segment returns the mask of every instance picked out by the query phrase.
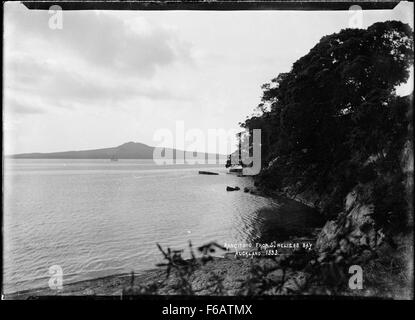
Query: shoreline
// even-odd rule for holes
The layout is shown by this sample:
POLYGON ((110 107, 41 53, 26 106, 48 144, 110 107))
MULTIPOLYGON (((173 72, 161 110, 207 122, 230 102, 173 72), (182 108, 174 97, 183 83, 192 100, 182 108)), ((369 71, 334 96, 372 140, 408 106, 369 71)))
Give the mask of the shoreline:
MULTIPOLYGON (((3 293, 5 299, 34 299, 44 297, 75 296, 83 297, 94 296, 122 297, 122 290, 130 286, 131 278, 131 272, 124 272, 82 280, 78 280, 67 284, 63 278, 63 287, 61 290, 51 289, 47 286, 21 290, 9 293, 3 293)), ((230 274, 227 278, 228 290, 231 293, 238 289, 238 274, 248 276, 249 269, 257 258, 237 257, 232 251, 224 253, 221 257, 215 257, 208 264, 210 268, 216 273, 223 274, 229 274, 229 270, 233 270, 234 275, 230 274)), ((165 277, 165 269, 161 267, 154 267, 134 273, 135 281, 135 285, 146 285, 156 282, 161 282, 165 277)), ((257 196, 273 199, 282 199, 295 202, 316 211, 315 214, 319 214, 315 207, 281 193, 271 192, 266 192, 257 188, 251 188, 250 193, 257 196)), ((297 235, 293 235, 281 242, 294 241, 298 238, 301 242, 302 237, 297 235)), ((203 278, 201 288, 210 280, 203 278)), ((207 275, 211 270, 202 270, 201 274, 207 275)), ((177 294, 166 288, 166 294, 177 294)), ((314 234, 311 239, 314 245, 316 239, 314 234)), ((315 231, 321 228, 312 228, 315 231)))
MULTIPOLYGON (((8 293, 4 293, 4 299, 28 299, 33 297, 50 296, 91 296, 95 295, 112 296, 121 295, 122 288, 130 283, 131 273, 119 273, 110 275, 72 282, 67 284, 63 283, 63 289, 59 290, 54 290, 47 287, 41 287, 29 289, 8 293)), ((133 275, 135 275, 136 281, 145 278, 144 281, 149 281, 163 272, 161 269, 149 269, 133 275)))
MULTIPOLYGON (((326 288, 312 281, 311 286, 305 285, 310 278, 310 274, 304 269, 290 269, 284 274, 281 269, 281 263, 293 254, 289 252, 282 252, 272 260, 265 257, 258 257, 236 256, 233 251, 221 257, 215 257, 208 262, 202 263, 200 258, 196 259, 196 268, 189 279, 193 292, 191 295, 198 296, 237 296, 250 295, 246 291, 246 285, 251 279, 253 267, 264 270, 263 279, 283 285, 277 290, 273 287, 261 294, 267 296, 307 295, 311 294, 326 295, 326 288), (213 276, 220 276, 224 289, 219 294, 215 289, 215 280, 213 276)), ((134 274, 133 286, 131 282, 131 273, 124 273, 116 274, 64 284, 62 290, 53 290, 48 287, 29 289, 3 295, 3 300, 15 300, 59 298, 67 296, 82 298, 127 299, 132 296, 149 295, 171 296, 182 295, 177 286, 181 278, 173 271, 167 279, 165 267, 156 267, 134 274), (149 290, 155 283, 158 287, 157 291, 149 290)), ((370 270, 369 274, 366 278, 366 287, 360 291, 343 290, 336 293, 337 297, 354 297, 382 299, 407 299, 411 297, 402 274, 391 275, 392 270, 385 266, 385 258, 391 256, 397 259, 402 255, 401 250, 396 251, 387 245, 380 251, 384 254, 374 259, 366 260, 363 265, 370 270)), ((314 242, 313 252, 315 250, 315 236, 308 240, 314 242)), ((400 238, 400 243, 406 243, 405 239, 400 238)), ((301 237, 291 241, 301 241, 301 237)))
MULTIPOLYGON (((100 297, 122 298, 123 289, 131 288, 131 273, 122 273, 86 280, 81 280, 67 284, 63 283, 63 288, 60 290, 53 290, 47 287, 28 289, 16 292, 5 294, 3 298, 7 300, 41 299, 43 297, 60 297, 64 296, 85 297, 102 296, 100 297)), ((226 273, 227 292, 236 293, 239 288, 239 281, 247 277, 251 266, 255 259, 231 257, 226 254, 222 257, 215 257, 210 261, 205 264, 200 264, 200 258, 197 259, 198 266, 195 275, 193 283, 196 295, 211 294, 207 288, 210 281, 209 272, 212 271, 222 275, 226 273)), ((157 283, 161 284, 166 278, 166 270, 160 266, 137 273, 134 273, 134 288, 141 286, 147 286, 153 283, 157 283)), ((177 279, 175 275, 171 275, 161 288, 161 295, 177 295, 178 293, 173 290, 174 284, 177 279)))

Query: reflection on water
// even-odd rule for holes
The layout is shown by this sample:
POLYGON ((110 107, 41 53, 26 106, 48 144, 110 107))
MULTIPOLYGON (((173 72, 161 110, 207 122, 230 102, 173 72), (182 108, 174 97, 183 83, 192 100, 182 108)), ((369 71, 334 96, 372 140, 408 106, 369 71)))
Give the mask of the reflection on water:
POLYGON ((253 187, 253 181, 249 178, 242 178, 228 174, 223 166, 201 166, 181 165, 160 167, 148 160, 120 160, 116 163, 105 160, 22 160, 5 160, 4 185, 4 277, 6 292, 47 286, 49 266, 60 265, 64 273, 64 282, 70 282, 122 272, 141 271, 152 267, 161 260, 155 243, 174 248, 185 248, 189 239, 197 246, 212 241, 223 243, 267 242, 283 239, 292 234, 308 234, 310 227, 320 223, 315 215, 303 206, 291 201, 270 199, 239 191, 226 193, 226 186, 253 187), (199 175, 197 171, 204 169, 219 172, 217 176, 199 175))

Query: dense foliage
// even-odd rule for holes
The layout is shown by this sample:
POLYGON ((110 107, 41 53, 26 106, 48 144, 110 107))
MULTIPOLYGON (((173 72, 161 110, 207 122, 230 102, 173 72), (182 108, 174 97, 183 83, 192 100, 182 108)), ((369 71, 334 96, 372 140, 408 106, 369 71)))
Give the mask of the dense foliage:
POLYGON ((321 197, 323 211, 334 215, 342 210, 344 197, 355 185, 373 182, 371 196, 376 198, 378 219, 388 222, 401 220, 395 216, 402 212, 403 200, 390 197, 397 194, 401 197, 404 193, 400 165, 401 152, 408 137, 408 127, 411 122, 408 114, 412 104, 411 98, 396 96, 396 86, 406 82, 409 76, 409 68, 413 63, 413 32, 409 26, 397 21, 389 21, 374 24, 367 29, 346 29, 334 34, 326 36, 304 56, 294 63, 290 72, 280 74, 269 83, 263 85, 263 98, 254 115, 240 125, 245 129, 262 129, 262 171, 258 178, 260 185, 277 190, 288 186, 298 192, 310 190, 321 197))

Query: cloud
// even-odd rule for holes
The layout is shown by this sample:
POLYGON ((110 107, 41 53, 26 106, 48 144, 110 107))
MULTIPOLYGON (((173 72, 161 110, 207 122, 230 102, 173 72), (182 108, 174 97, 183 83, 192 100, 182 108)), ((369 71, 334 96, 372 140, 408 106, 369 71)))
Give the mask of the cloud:
POLYGON ((179 40, 173 32, 154 25, 148 25, 144 28, 135 28, 118 16, 107 13, 97 13, 93 11, 79 12, 63 12, 63 28, 59 30, 49 29, 48 22, 51 16, 47 11, 31 11, 13 6, 7 6, 6 15, 7 27, 12 24, 11 28, 16 40, 14 44, 18 47, 24 47, 22 40, 30 37, 30 42, 39 46, 50 49, 52 54, 66 53, 86 62, 92 66, 117 73, 121 72, 141 77, 153 76, 157 68, 174 63, 178 59, 191 60, 191 55, 189 49, 189 44, 179 40))
POLYGON ((63 107, 67 108, 77 104, 83 104, 93 107, 94 105, 115 102, 120 103, 143 98, 154 100, 177 100, 181 101, 191 99, 188 96, 174 92, 164 86, 160 85, 156 86, 140 79, 101 77, 97 75, 63 66, 54 63, 40 62, 25 55, 22 57, 17 57, 5 66, 6 72, 6 87, 9 94, 14 96, 16 100, 27 98, 30 100, 42 100, 39 104, 44 106, 51 105, 54 107, 63 107))
POLYGON ((15 114, 20 115, 28 115, 41 114, 45 112, 45 110, 40 107, 33 104, 28 101, 21 101, 11 98, 6 98, 6 103, 5 101, 6 108, 6 112, 15 114))
MULTIPOLYGON (((291 11, 231 11, 227 12, 181 11, 63 11, 63 30, 53 30, 48 27, 49 15, 47 11, 29 10, 20 3, 5 2, 4 7, 4 118, 9 130, 10 153, 88 148, 116 145, 132 140, 153 144, 153 133, 160 128, 174 129, 176 120, 184 121, 186 127, 197 128, 205 131, 213 128, 236 129, 238 122, 244 119, 260 101, 262 84, 291 68, 293 62, 308 52, 322 36, 338 31, 348 26, 349 13, 338 11, 311 12, 291 11)), ((364 20, 365 25, 396 18, 408 21, 414 5, 402 2, 400 10, 386 11, 381 10, 365 11, 364 20)))
POLYGON ((80 12, 63 12, 63 30, 54 30, 49 28, 48 23, 50 16, 47 11, 29 11, 20 4, 7 4, 5 10, 5 89, 13 98, 13 107, 9 110, 19 110, 27 114, 34 111, 35 106, 28 107, 27 101, 38 101, 39 113, 51 108, 62 107, 67 108, 79 104, 90 108, 105 103, 133 101, 138 99, 165 100, 185 100, 189 98, 154 80, 154 76, 159 70, 178 63, 191 63, 191 45, 178 38, 174 32, 154 24, 150 25, 143 19, 122 19, 121 14, 102 13, 98 14, 94 11, 80 12))

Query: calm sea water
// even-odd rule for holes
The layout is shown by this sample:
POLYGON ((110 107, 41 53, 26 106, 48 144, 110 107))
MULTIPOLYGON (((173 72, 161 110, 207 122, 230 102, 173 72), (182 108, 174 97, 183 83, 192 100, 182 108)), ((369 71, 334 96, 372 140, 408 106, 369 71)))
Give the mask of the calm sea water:
POLYGON ((292 234, 304 234, 321 222, 308 209, 292 201, 278 201, 242 192, 244 187, 253 185, 252 179, 228 174, 224 166, 195 166, 191 165, 157 166, 150 160, 120 160, 116 163, 105 160, 58 160, 6 159, 4 163, 4 233, 3 279, 6 292, 48 286, 49 266, 58 265, 63 269, 65 283, 131 271, 140 272, 153 267, 162 260, 155 243, 175 249, 187 248, 188 239, 196 246, 212 241, 220 243, 242 243, 283 239, 292 234), (197 171, 204 169, 219 172, 217 176, 199 175, 197 171), (241 191, 226 192, 226 185, 240 186, 241 191))

